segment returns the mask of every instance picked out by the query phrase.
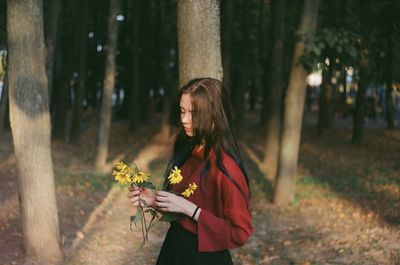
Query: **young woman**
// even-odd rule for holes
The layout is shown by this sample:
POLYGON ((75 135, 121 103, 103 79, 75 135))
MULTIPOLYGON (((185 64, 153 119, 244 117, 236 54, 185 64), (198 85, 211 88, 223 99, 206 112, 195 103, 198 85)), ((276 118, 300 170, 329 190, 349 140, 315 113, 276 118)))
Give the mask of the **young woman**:
POLYGON ((239 247, 244 244, 252 233, 251 218, 249 207, 249 182, 243 166, 243 161, 231 128, 231 107, 228 94, 221 82, 211 78, 199 78, 191 81, 179 90, 178 96, 179 102, 172 111, 172 117, 175 124, 178 128, 171 161, 167 167, 165 185, 168 191, 159 191, 155 194, 145 190, 130 190, 128 196, 135 207, 139 204, 139 197, 146 200, 147 204, 157 208, 162 211, 179 213, 183 216, 178 220, 171 223, 157 261, 157 265, 228 265, 233 263, 228 249, 239 247), (176 166, 180 169, 183 180, 176 184, 170 184, 167 178, 170 171, 176 166), (188 197, 180 196, 189 185, 194 183, 198 188, 188 197))

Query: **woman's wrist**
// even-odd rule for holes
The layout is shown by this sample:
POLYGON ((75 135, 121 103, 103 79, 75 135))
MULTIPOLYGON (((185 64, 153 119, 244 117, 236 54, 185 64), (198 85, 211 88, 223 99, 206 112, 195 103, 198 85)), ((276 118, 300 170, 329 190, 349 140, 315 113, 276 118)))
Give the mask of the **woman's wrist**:
POLYGON ((188 200, 188 204, 185 208, 183 212, 184 214, 193 219, 197 221, 200 214, 201 208, 199 207, 195 204, 189 201, 188 200))

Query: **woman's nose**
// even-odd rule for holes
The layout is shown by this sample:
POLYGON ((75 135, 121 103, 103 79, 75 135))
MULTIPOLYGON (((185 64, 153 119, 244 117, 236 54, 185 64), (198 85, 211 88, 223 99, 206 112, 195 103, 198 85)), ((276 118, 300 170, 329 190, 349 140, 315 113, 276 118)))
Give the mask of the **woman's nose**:
POLYGON ((191 117, 190 113, 184 113, 182 119, 182 123, 183 123, 187 124, 191 122, 191 117))

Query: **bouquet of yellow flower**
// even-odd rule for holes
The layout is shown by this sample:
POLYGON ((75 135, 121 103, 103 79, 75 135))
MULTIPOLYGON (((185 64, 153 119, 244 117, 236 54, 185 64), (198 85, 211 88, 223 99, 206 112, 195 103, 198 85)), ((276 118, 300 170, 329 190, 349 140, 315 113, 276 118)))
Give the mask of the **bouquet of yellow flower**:
MULTIPOLYGON (((132 231, 132 224, 136 224, 140 218, 143 241, 140 248, 142 248, 148 240, 148 233, 155 224, 160 221, 165 221, 170 222, 177 219, 180 215, 173 213, 161 213, 156 209, 148 207, 145 200, 141 199, 139 194, 139 205, 135 215, 131 216, 130 227, 132 231), (145 215, 151 215, 148 217, 145 215), (148 218, 151 220, 148 222, 148 218)), ((123 162, 121 161, 115 165, 115 169, 112 174, 115 178, 115 180, 121 184, 128 184, 132 187, 145 188, 155 190, 157 190, 155 186, 149 181, 150 175, 139 170, 135 163, 133 169, 123 162)), ((183 176, 181 175, 181 171, 176 165, 171 171, 168 178, 170 184, 178 184, 183 180, 183 176)), ((187 198, 193 194, 197 188, 197 186, 193 181, 186 190, 180 194, 186 198, 187 198)))

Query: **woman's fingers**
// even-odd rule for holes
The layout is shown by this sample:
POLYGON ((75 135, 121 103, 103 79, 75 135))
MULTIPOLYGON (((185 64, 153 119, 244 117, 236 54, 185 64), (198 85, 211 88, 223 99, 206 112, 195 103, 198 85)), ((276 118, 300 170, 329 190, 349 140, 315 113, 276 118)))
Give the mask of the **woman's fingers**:
POLYGON ((156 196, 165 197, 167 197, 172 194, 170 192, 162 191, 157 191, 156 194, 156 196))
POLYGON ((140 191, 138 190, 131 190, 133 191, 129 191, 128 194, 128 198, 131 198, 139 195, 140 191))
POLYGON ((155 203, 157 208, 162 209, 167 209, 168 208, 168 204, 163 202, 157 202, 155 203))
POLYGON ((132 186, 134 187, 129 187, 128 190, 131 191, 139 190, 140 189, 136 186, 132 186))

